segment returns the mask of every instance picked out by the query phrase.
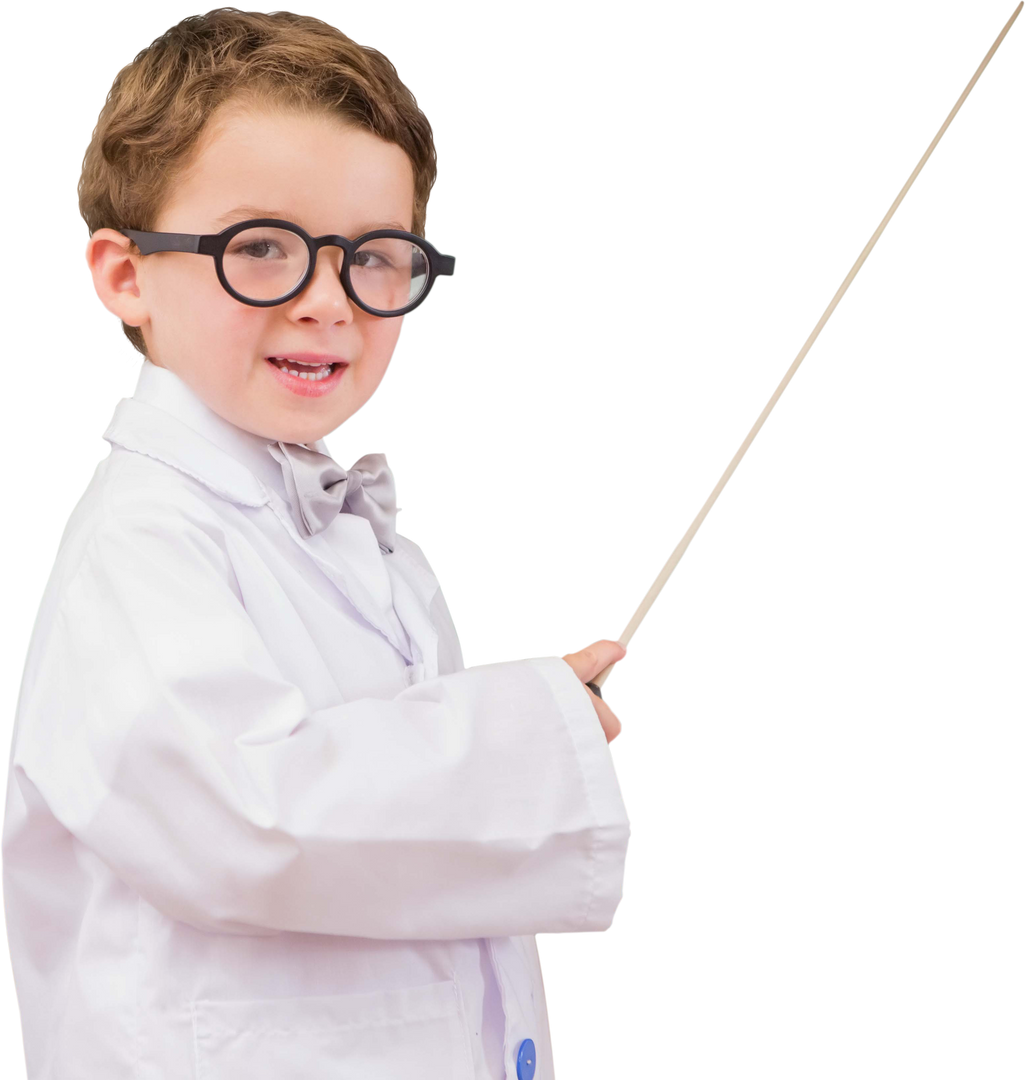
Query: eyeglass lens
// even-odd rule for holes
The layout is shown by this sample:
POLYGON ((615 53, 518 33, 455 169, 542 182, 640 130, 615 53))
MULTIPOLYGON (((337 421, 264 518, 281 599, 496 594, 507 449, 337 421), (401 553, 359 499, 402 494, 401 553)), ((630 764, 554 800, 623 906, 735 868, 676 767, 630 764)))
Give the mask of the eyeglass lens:
MULTIPOLYGON (((222 259, 225 278, 237 293, 251 300, 273 300, 284 296, 296 286, 306 273, 309 263, 309 251, 302 238, 289 230, 273 227, 254 227, 238 232, 229 242, 222 259)), ((366 241, 354 251, 350 269, 350 279, 353 290, 361 302, 378 311, 398 311, 414 302, 420 296, 427 284, 428 261, 425 252, 417 245, 403 238, 383 237, 366 241)))

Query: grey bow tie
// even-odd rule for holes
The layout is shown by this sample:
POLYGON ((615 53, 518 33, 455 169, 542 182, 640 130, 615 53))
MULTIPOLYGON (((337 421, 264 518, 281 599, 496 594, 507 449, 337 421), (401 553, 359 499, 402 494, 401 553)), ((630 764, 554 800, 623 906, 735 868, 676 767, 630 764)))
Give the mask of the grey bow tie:
POLYGON ((328 455, 303 445, 278 441, 267 445, 268 451, 279 462, 291 504, 296 509, 306 535, 312 535, 326 529, 340 512, 351 512, 368 519, 379 542, 391 552, 395 550, 395 518, 397 512, 394 479, 383 453, 372 453, 360 457, 348 471, 344 470, 328 455))

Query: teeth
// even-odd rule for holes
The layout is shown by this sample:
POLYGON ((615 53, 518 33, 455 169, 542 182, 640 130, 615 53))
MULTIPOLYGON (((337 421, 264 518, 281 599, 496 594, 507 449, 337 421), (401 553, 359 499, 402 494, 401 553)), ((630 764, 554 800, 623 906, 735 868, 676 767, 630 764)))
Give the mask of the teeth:
MULTIPOLYGON (((331 374, 333 365, 329 365, 317 372, 301 371, 289 368, 282 368, 290 374, 296 377, 304 379, 308 381, 320 381, 326 378, 331 374)), ((291 363, 300 365, 304 362, 294 361, 274 357, 270 359, 279 361, 281 363, 291 363)), ((304 365, 312 367, 316 365, 304 365)))

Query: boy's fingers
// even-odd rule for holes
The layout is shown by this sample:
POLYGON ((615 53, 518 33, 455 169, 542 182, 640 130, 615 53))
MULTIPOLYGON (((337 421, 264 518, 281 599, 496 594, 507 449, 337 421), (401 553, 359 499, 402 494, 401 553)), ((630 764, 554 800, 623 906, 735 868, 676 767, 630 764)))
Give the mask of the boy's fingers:
POLYGON ((603 637, 597 641, 563 653, 563 657, 578 674, 583 676, 584 683, 590 683, 591 679, 610 664, 625 660, 630 655, 630 650, 621 645, 614 637, 603 637))
POLYGON ((589 649, 593 663, 592 669, 585 676, 585 681, 594 677, 611 664, 624 658, 626 654, 626 648, 617 641, 604 639, 593 644, 589 649))
POLYGON ((607 701, 598 697, 592 688, 588 687, 595 699, 594 704, 595 711, 598 715, 598 719, 602 721, 602 729, 605 733, 605 737, 610 744, 616 741, 624 731, 625 727, 616 710, 607 701))

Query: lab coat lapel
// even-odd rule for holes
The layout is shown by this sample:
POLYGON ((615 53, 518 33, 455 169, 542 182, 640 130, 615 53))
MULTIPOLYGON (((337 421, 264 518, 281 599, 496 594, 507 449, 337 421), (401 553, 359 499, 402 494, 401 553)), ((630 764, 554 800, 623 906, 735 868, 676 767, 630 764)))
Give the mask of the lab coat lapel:
POLYGON ((419 666, 408 674, 411 683, 434 678, 439 674, 438 655, 439 634, 429 616, 431 600, 438 587, 438 581, 417 563, 404 546, 404 538, 399 534, 395 551, 385 558, 385 565, 391 578, 392 596, 394 611, 404 627, 416 652, 415 663, 419 666))

